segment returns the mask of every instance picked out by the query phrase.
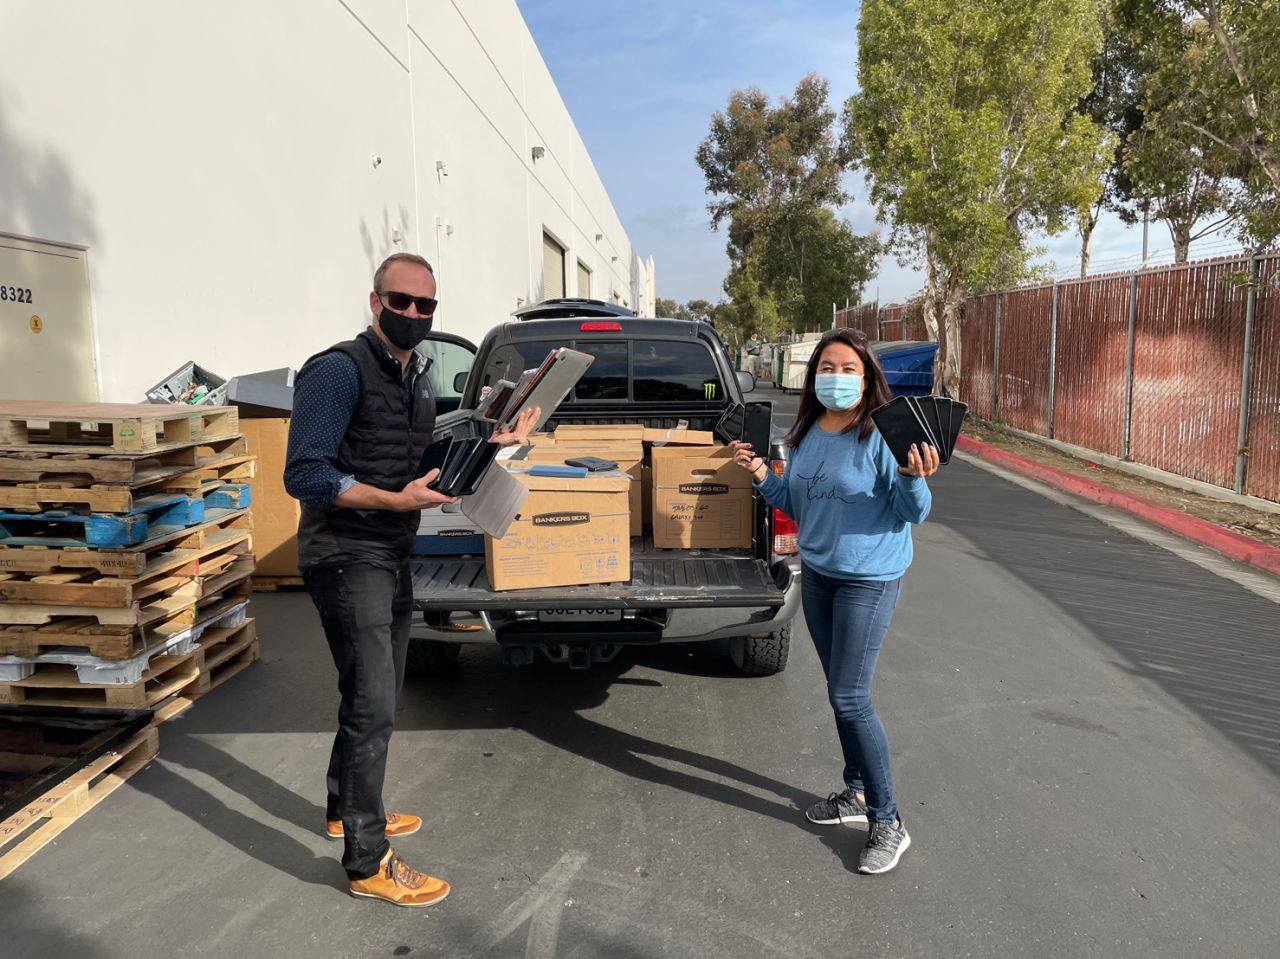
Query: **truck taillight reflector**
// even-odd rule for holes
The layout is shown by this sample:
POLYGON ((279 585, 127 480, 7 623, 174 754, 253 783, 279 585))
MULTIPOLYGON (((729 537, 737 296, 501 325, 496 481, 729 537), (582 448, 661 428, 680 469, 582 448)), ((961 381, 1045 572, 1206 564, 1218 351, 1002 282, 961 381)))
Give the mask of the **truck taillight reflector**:
POLYGON ((580 327, 580 332, 621 332, 622 328, 619 322, 605 321, 591 321, 582 323, 580 327))
MULTIPOLYGON (((773 542, 772 553, 783 555, 792 555, 798 553, 798 527, 796 521, 774 507, 773 514, 773 542)), ((770 463, 770 468, 773 473, 781 478, 785 474, 786 466, 786 461, 781 459, 772 459, 770 463)))
POLYGON ((773 512, 773 545, 772 552, 776 554, 789 555, 798 553, 798 528, 795 520, 775 508, 773 512))

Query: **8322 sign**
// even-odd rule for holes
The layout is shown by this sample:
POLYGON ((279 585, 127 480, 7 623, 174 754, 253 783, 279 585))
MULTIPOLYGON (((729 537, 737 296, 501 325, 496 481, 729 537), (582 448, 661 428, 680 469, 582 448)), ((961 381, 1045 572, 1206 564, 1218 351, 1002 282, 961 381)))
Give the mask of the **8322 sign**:
POLYGON ((0 283, 0 302, 11 302, 29 304, 33 303, 32 293, 31 289, 0 283))

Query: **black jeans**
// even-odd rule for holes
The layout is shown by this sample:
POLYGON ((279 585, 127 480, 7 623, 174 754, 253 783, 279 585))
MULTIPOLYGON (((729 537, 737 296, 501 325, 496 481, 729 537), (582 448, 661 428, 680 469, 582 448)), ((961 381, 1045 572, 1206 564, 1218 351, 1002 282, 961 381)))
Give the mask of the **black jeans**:
POLYGON ((352 880, 374 876, 389 845, 385 836, 385 813, 382 796, 389 741, 393 730, 396 704, 403 681, 412 610, 412 583, 407 563, 396 570, 360 562, 315 568, 304 571, 302 576, 317 608, 337 670, 340 695, 339 726, 334 742, 327 777, 327 819, 343 821, 345 836, 343 865, 352 880))

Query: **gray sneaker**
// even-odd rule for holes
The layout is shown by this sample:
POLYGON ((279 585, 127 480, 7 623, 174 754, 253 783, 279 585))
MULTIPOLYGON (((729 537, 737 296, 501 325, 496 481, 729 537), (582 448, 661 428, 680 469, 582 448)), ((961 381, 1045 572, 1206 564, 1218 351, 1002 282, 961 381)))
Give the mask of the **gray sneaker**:
POLYGON ((843 792, 833 793, 826 799, 812 805, 805 813, 807 819, 815 824, 830 825, 853 822, 864 823, 868 821, 866 805, 857 796, 851 788, 846 788, 843 792))
POLYGON ((880 874, 888 872, 896 867, 904 852, 909 848, 911 840, 900 818, 896 824, 887 822, 872 822, 867 841, 859 857, 859 872, 866 874, 880 874))

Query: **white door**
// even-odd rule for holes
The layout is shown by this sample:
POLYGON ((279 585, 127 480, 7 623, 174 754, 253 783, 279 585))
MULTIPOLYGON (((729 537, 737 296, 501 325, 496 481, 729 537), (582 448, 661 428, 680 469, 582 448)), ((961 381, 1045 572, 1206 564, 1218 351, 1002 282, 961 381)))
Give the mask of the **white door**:
POLYGON ((72 248, 0 236, 0 398, 75 401, 95 401, 99 399, 85 251, 72 248))
POLYGON ((548 234, 544 232, 543 237, 543 251, 544 255, 543 268, 543 300, 557 299, 565 297, 565 249, 554 239, 548 234))

